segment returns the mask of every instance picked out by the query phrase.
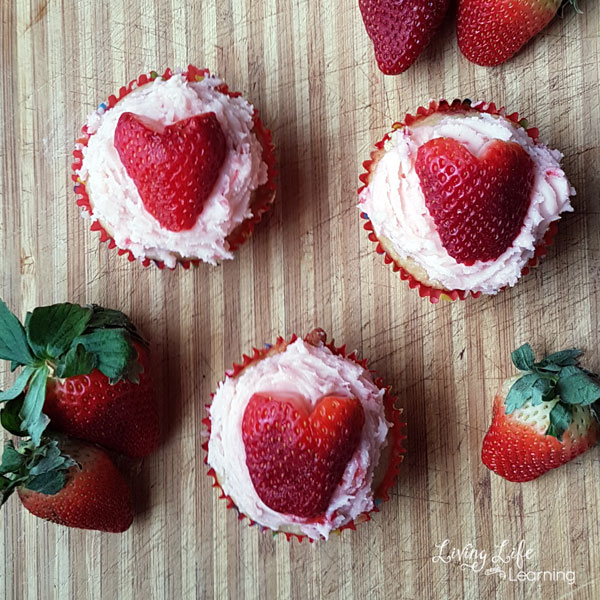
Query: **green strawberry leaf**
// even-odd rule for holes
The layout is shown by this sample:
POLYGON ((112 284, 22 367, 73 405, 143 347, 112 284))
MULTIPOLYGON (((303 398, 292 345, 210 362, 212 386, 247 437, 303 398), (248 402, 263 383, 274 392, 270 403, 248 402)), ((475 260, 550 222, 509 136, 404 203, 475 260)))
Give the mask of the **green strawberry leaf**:
POLYGON ((67 479, 67 470, 78 463, 70 457, 61 453, 57 440, 44 438, 38 446, 34 445, 32 441, 20 442, 19 448, 15 448, 11 441, 7 443, 4 450, 0 470, 0 499, 2 504, 18 486, 23 486, 28 489, 46 494, 55 494, 63 488, 67 479))
POLYGON ((48 417, 42 413, 42 411, 45 399, 46 385, 48 374, 48 368, 44 365, 37 369, 30 381, 30 384, 21 410, 19 416, 22 420, 22 428, 28 432, 32 439, 33 444, 36 446, 40 445, 41 436, 49 421, 48 417))
POLYGON ((554 376, 559 373, 562 368, 560 365, 552 363, 545 363, 545 360, 535 364, 532 370, 542 376, 554 376))
POLYGON ((532 406, 536 406, 540 404, 544 401, 548 401, 553 400, 556 396, 556 383, 554 379, 546 377, 540 377, 533 383, 531 401, 532 406))
POLYGON ((14 490, 23 480, 22 474, 26 459, 23 453, 16 449, 12 441, 8 441, 5 445, 2 456, 2 461, 0 465, 0 506, 2 506, 10 496, 14 490))
POLYGON ((35 476, 59 469, 65 470, 77 464, 71 457, 62 454, 60 449, 56 440, 51 440, 36 457, 36 462, 29 470, 30 475, 35 476))
POLYGON ((124 374, 124 378, 135 384, 139 384, 141 374, 145 373, 142 365, 139 360, 139 354, 136 348, 134 346, 134 356, 132 360, 130 360, 129 364, 124 374))
POLYGON ((92 316, 88 325, 88 329, 122 328, 135 330, 135 327, 127 315, 120 311, 113 309, 104 308, 96 304, 91 304, 86 306, 92 310, 92 316))
POLYGON ((57 444, 54 440, 53 444, 45 448, 41 456, 40 460, 35 463, 30 469, 30 475, 35 476, 48 472, 62 465, 64 461, 57 444))
POLYGON ((84 335, 80 336, 73 341, 73 344, 81 344, 87 351, 96 355, 98 361, 97 368, 105 375, 109 378, 111 384, 114 384, 124 377, 128 369, 130 361, 135 357, 135 351, 126 329, 120 328, 113 329, 98 329, 84 335))
POLYGON ((10 400, 12 400, 21 394, 25 388, 29 380, 35 371, 35 367, 27 365, 23 369, 10 389, 2 392, 0 392, 0 403, 10 400))
POLYGON ((92 372, 97 366, 98 360, 96 355, 87 351, 83 345, 78 343, 59 359, 55 367, 55 375, 59 378, 65 378, 78 375, 86 375, 92 372))
POLYGON ((123 312, 112 309, 107 309, 94 304, 88 306, 94 311, 85 333, 90 332, 95 329, 119 328, 124 329, 130 334, 130 337, 146 346, 149 344, 143 339, 130 319, 123 312))
POLYGON ((535 362, 535 356, 531 347, 527 342, 511 353, 511 358, 513 363, 516 368, 522 371, 531 371, 535 362))
POLYGON ((539 379, 538 375, 533 373, 529 373, 516 380, 510 389, 506 399, 506 414, 510 414, 516 410, 520 409, 525 403, 532 398, 534 386, 539 379))
POLYGON ((64 488, 66 481, 66 476, 64 472, 56 470, 52 470, 33 477, 25 484, 26 489, 49 495, 54 495, 64 488))
POLYGON ((0 475, 0 507, 2 507, 7 500, 11 496, 18 484, 14 479, 3 476, 5 475, 0 475))
POLYGON ((83 333, 92 315, 92 309, 69 303, 64 303, 35 308, 27 322, 27 336, 31 347, 39 358, 46 359, 57 359, 69 349, 74 339, 83 333))
POLYGON ((27 472, 28 478, 25 484, 26 488, 31 490, 50 495, 58 493, 64 486, 66 482, 66 473, 70 467, 77 465, 77 462, 67 455, 62 454, 58 444, 57 440, 46 439, 43 443, 41 447, 34 450, 27 472))
POLYGON ((570 425, 572 420, 572 409, 570 406, 566 405, 561 402, 557 402, 550 412, 549 419, 550 423, 545 435, 550 435, 555 437, 560 441, 562 441, 562 437, 564 433, 570 425))
POLYGON ((556 372, 560 371, 561 366, 562 367, 573 365, 577 365, 579 357, 584 353, 578 349, 569 349, 561 351, 549 355, 535 365, 538 368, 546 370, 550 370, 556 372))
POLYGON ((561 370, 557 385, 557 391, 560 396, 562 401, 568 404, 577 404, 583 406, 592 404, 600 399, 600 383, 578 367, 574 366, 566 366, 561 370))
POLYGON ((14 399, 7 402, 0 412, 0 423, 4 429, 13 435, 21 437, 27 436, 29 434, 22 429, 22 421, 19 416, 24 400, 24 394, 22 394, 14 399))
POLYGON ((4 475, 17 472, 19 471, 26 461, 26 457, 16 450, 11 440, 5 446, 2 456, 2 460, 0 466, 0 474, 4 475))
POLYGON ((2 507, 11 494, 14 489, 14 485, 12 480, 4 475, 0 475, 0 507, 2 507))
POLYGON ((34 357, 28 344, 25 330, 15 315, 10 311, 5 303, 0 298, 0 359, 11 361, 11 370, 21 365, 28 365, 34 362, 34 357))

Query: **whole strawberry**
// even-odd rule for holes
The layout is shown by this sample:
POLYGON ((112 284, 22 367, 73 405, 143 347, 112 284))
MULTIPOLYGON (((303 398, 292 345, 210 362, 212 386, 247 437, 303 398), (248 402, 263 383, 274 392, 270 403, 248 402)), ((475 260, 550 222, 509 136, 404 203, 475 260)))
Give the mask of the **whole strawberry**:
POLYGON ((0 402, 10 401, 8 413, 18 415, 17 426, 31 436, 34 445, 38 444, 50 420, 54 429, 75 437, 100 444, 130 456, 138 457, 147 455, 157 447, 159 433, 158 413, 153 392, 147 347, 131 322, 123 313, 93 305, 84 307, 68 303, 36 308, 27 315, 24 327, 0 300, 0 358, 11 361, 11 368, 23 367, 12 388, 0 394, 0 402))
POLYGON ((43 438, 38 446, 28 442, 21 442, 16 448, 11 441, 5 445, 0 468, 0 497, 2 505, 15 489, 26 509, 40 518, 65 526, 112 532, 122 532, 129 528, 133 519, 130 490, 127 484, 107 454, 98 447, 77 441, 43 438))
POLYGON ((595 404, 600 398, 600 383, 595 376, 578 366, 578 359, 583 352, 575 349, 554 353, 537 363, 530 345, 526 344, 512 353, 513 363, 524 375, 507 380, 495 398, 492 423, 483 441, 482 452, 482 461, 488 468, 509 481, 520 482, 530 481, 571 460, 597 443, 599 432, 595 404))
POLYGON ((279 512, 306 518, 317 517, 325 512, 336 487, 340 482, 347 465, 358 445, 365 417, 361 403, 357 399, 329 396, 322 398, 309 414, 298 402, 271 394, 254 394, 247 405, 242 422, 242 437, 245 445, 246 463, 256 492, 266 505, 279 512))
POLYGON ((399 74, 410 67, 431 40, 444 17, 448 7, 448 0, 359 0, 359 6, 367 33, 373 42, 378 66, 383 73, 389 75, 399 74))
MULTIPOLYGON (((460 50, 470 61, 483 66, 494 66, 503 63, 516 53, 534 36, 547 26, 554 16, 561 4, 561 0, 459 0, 457 22, 457 37, 460 50)), ((569 0, 574 6, 578 12, 576 0, 569 0)))
POLYGON ((174 123, 159 131, 153 123, 126 111, 120 117, 115 131, 114 140, 115 147, 129 176, 133 179, 145 207, 163 227, 172 231, 188 230, 194 226, 218 178, 226 153, 226 138, 215 114, 211 112, 191 117, 174 123))

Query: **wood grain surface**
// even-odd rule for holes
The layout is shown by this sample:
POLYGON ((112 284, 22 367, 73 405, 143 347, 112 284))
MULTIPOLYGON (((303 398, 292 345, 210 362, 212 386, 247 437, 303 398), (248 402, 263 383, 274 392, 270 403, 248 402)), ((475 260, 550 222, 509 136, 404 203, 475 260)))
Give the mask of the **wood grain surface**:
MULTIPOLYGON (((137 516, 131 529, 123 535, 68 530, 34 518, 13 497, 0 513, 0 597, 22 600, 87 599, 448 599, 600 598, 600 453, 596 449, 537 481, 524 485, 510 484, 489 473, 479 461, 481 441, 490 419, 493 395, 501 379, 512 373, 509 351, 528 340, 539 353, 571 346, 583 347, 587 366, 600 370, 597 293, 600 274, 600 130, 599 63, 600 7, 596 1, 579 0, 584 13, 556 20, 509 63, 490 70, 464 60, 456 46, 453 14, 448 17, 435 41, 407 73, 385 78, 377 69, 355 0, 104 0, 6 0, 1 2, 0 251, 1 296, 20 317, 37 305, 64 301, 93 302, 127 311, 151 341, 164 438, 160 450, 142 462, 121 464, 133 486, 137 516), (356 205, 358 175, 372 145, 407 111, 438 97, 469 97, 494 101, 529 117, 547 143, 564 151, 564 168, 577 189, 576 212, 563 218, 556 241, 539 268, 513 288, 496 296, 434 306, 423 300, 383 263, 362 229, 356 205), (368 359, 400 397, 408 424, 408 455, 391 498, 371 522, 321 543, 289 543, 241 523, 211 488, 201 450, 204 407, 225 370, 246 351, 282 335, 301 334, 318 325, 368 359), (231 262, 189 270, 161 271, 128 262, 102 244, 78 213, 69 172, 72 146, 87 113, 137 74, 190 64, 209 67, 256 104, 275 138, 278 162, 278 196, 273 210, 231 262), (531 551, 522 572, 575 572, 575 581, 515 581, 461 567, 458 557, 448 564, 434 560, 445 539, 451 547, 487 553, 487 570, 498 545, 507 540, 504 555, 521 542, 531 551)), ((15 377, 2 367, 0 383, 5 388, 15 377)), ((520 571, 514 557, 504 570, 520 571)))

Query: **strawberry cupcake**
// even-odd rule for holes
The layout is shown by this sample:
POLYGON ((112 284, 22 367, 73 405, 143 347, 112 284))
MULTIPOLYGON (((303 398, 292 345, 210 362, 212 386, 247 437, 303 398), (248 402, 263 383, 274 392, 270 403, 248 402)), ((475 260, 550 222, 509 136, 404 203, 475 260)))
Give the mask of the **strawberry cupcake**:
POLYGON ((381 501, 386 500, 404 453, 401 415, 387 389, 366 367, 366 362, 326 341, 325 333, 317 328, 304 339, 293 337, 287 342, 280 337, 273 346, 258 350, 227 374, 214 394, 205 423, 210 434, 205 446, 210 474, 225 499, 253 524, 300 539, 327 539, 330 534, 366 521, 381 501))
POLYGON ((364 185, 359 190, 359 207, 371 240, 377 243, 377 250, 423 296, 436 303, 442 296, 451 300, 484 294, 493 295, 508 286, 513 286, 545 252, 556 231, 555 222, 561 213, 573 210, 569 199, 575 192, 560 166, 561 152, 550 149, 538 140, 538 130, 530 127, 516 113, 510 114, 494 105, 456 100, 451 103, 441 100, 419 109, 416 116, 409 115, 378 143, 360 178, 364 185))
POLYGON ((212 264, 233 257, 233 251, 243 243, 274 199, 274 157, 270 134, 263 126, 255 109, 238 93, 230 92, 224 83, 204 70, 190 66, 184 73, 174 73, 169 69, 161 76, 154 72, 139 77, 103 103, 89 116, 74 150, 73 176, 79 204, 92 222, 92 229, 101 231, 101 241, 108 241, 131 260, 139 259, 145 266, 153 262, 160 267, 174 268, 178 262, 186 267, 202 261, 212 264))

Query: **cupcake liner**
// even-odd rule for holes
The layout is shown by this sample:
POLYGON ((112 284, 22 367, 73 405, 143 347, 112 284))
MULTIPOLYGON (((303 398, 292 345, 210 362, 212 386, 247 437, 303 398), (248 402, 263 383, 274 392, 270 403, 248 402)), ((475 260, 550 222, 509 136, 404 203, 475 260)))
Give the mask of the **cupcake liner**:
MULTIPOLYGON (((383 400, 385 416, 388 422, 392 423, 391 432, 389 460, 387 469, 380 483, 374 493, 374 507, 370 511, 362 513, 354 519, 330 533, 339 535, 345 529, 355 530, 358 523, 366 522, 371 519, 370 513, 379 511, 379 507, 382 502, 389 500, 389 490, 393 486, 405 453, 404 442, 406 438, 402 430, 407 424, 400 419, 403 411, 395 406, 397 398, 390 394, 390 386, 384 386, 382 378, 377 376, 375 371, 368 369, 374 378, 374 382, 377 387, 385 391, 383 400)), ((253 348, 252 356, 244 354, 240 364, 234 363, 232 368, 225 373, 227 377, 234 377, 240 374, 244 369, 268 356, 282 351, 290 344, 297 341, 298 337, 295 333, 287 342, 283 337, 278 337, 274 344, 268 344, 262 349, 253 348)), ((249 526, 259 525, 261 532, 270 531, 274 537, 279 534, 283 534, 289 543, 294 537, 300 543, 306 538, 311 544, 315 540, 305 535, 283 531, 275 531, 256 522, 240 511, 231 497, 224 492, 219 482, 218 476, 211 466, 206 474, 213 479, 212 487, 217 489, 220 493, 219 498, 226 501, 228 509, 236 510, 239 520, 247 519, 249 526)), ((333 341, 324 344, 334 354, 349 359, 367 369, 367 359, 359 359, 356 352, 347 353, 345 345, 336 348, 333 341)), ((211 421, 209 415, 202 420, 207 440, 201 445, 205 452, 204 463, 208 465, 208 446, 211 430, 211 421)), ((210 405, 206 405, 207 410, 210 414, 210 405)))
MULTIPOLYGON (((524 128, 527 134, 534 142, 538 142, 539 132, 538 128, 528 128, 527 120, 519 117, 517 112, 508 114, 504 108, 497 108, 493 102, 488 104, 481 102, 472 104, 470 100, 455 99, 450 103, 445 100, 436 101, 432 100, 427 107, 418 107, 416 115, 406 114, 403 122, 397 122, 392 125, 392 132, 388 132, 375 146, 376 150, 371 152, 369 160, 363 162, 364 172, 358 176, 362 184, 358 190, 358 195, 367 187, 372 165, 377 159, 378 153, 384 149, 384 145, 390 138, 391 133, 406 126, 410 126, 417 121, 437 112, 447 112, 458 113, 473 110, 503 117, 524 128)), ((384 264, 391 264, 394 271, 400 273, 401 279, 407 281, 411 289, 416 289, 420 297, 429 299, 430 303, 437 304, 441 299, 450 301, 463 300, 470 296, 474 298, 481 296, 481 292, 476 292, 456 289, 452 290, 446 290, 433 287, 418 280, 413 274, 408 271, 385 249, 377 235, 367 213, 362 212, 361 216, 366 222, 363 227, 368 232, 368 239, 376 244, 376 253, 384 255, 384 264)), ((534 255, 525 266, 521 272, 521 276, 527 275, 533 267, 537 265, 540 258, 547 253, 547 247, 552 244, 557 231, 557 225, 553 222, 542 239, 536 247, 534 255)))
MULTIPOLYGON (((262 146, 262 160, 267 164, 267 182, 254 191, 251 206, 253 215, 237 226, 227 238, 231 252, 237 250, 250 236, 256 225, 271 206, 274 200, 276 187, 274 180, 276 174, 274 148, 270 131, 266 129, 260 119, 258 111, 255 107, 253 115, 253 131, 262 146)), ((78 197, 75 203, 93 216, 93 212, 85 184, 76 173, 81 169, 83 158, 83 148, 86 147, 92 134, 88 133, 87 124, 81 128, 82 135, 76 141, 73 153, 72 173, 71 177, 75 184, 74 190, 78 197)), ((168 67, 161 76, 155 71, 140 76, 119 89, 118 95, 111 94, 106 101, 101 103, 97 109, 101 114, 112 108, 122 99, 135 89, 159 77, 168 81, 175 73, 168 67)), ((118 255, 125 256, 131 262, 137 260, 130 250, 119 248, 113 238, 98 221, 93 221, 90 230, 100 232, 100 242, 108 242, 108 248, 117 248, 118 255)), ((200 81, 211 74, 208 69, 201 69, 189 64, 187 70, 182 73, 189 82, 200 81)), ((201 264, 201 259, 180 259, 175 263, 186 269, 201 264)), ((154 264, 160 269, 165 269, 164 261, 147 258, 138 261, 145 267, 154 264)), ((233 98, 241 96, 241 92, 232 92, 225 83, 214 88, 233 98)))

